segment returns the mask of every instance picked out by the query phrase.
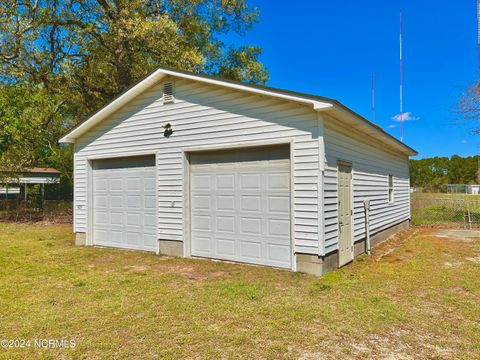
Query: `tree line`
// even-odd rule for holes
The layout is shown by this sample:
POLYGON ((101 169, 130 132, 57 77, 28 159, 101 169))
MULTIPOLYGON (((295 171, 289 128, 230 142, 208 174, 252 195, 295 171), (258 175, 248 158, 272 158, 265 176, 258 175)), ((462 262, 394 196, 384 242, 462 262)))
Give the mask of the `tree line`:
POLYGON ((410 176, 411 186, 422 188, 426 192, 445 192, 448 184, 480 184, 480 175, 479 166, 480 156, 461 157, 457 155, 449 157, 435 157, 416 160, 410 159, 410 176))

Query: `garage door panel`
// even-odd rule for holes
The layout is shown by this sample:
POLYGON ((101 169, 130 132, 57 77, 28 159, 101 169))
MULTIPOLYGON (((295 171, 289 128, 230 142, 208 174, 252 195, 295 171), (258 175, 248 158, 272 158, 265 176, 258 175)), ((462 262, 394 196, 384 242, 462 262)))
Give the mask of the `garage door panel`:
POLYGON ((195 231, 209 231, 209 232, 213 231, 212 225, 211 216, 207 215, 193 215, 192 218, 192 230, 195 231))
POLYGON ((257 211, 257 212, 261 211, 261 199, 259 196, 255 196, 249 195, 251 196, 241 196, 241 205, 240 210, 248 212, 257 211))
POLYGON ((282 237, 283 236, 289 239, 290 238, 286 235, 289 234, 290 228, 290 221, 289 221, 285 219, 269 219, 267 223, 268 224, 267 229, 267 236, 271 236, 274 237, 278 236, 282 237))
POLYGON ((156 251, 157 245, 157 237, 156 232, 157 222, 155 172, 153 157, 104 160, 94 163, 94 205, 94 244, 108 246, 151 251, 156 251))
POLYGON ((95 220, 96 218, 96 223, 100 225, 107 225, 108 223, 108 215, 106 212, 102 211, 95 211, 94 214, 95 220))
POLYGON ((248 261, 249 259, 258 261, 262 259, 262 245, 260 242, 252 241, 244 241, 244 240, 240 242, 240 256, 244 259, 242 260, 248 261))
POLYGON ((117 194, 119 195, 115 195, 111 194, 109 195, 107 195, 108 200, 110 209, 123 209, 124 207, 124 200, 123 195, 117 194))
POLYGON ((108 241, 108 232, 104 230, 96 229, 94 232, 94 237, 97 243, 107 243, 108 241))
POLYGON ((240 175, 240 190, 256 190, 260 191, 261 187, 261 175, 259 174, 243 174, 245 175, 240 175))
POLYGON ((156 208, 156 197, 153 195, 145 195, 143 196, 144 204, 144 209, 148 211, 149 210, 153 212, 155 212, 156 208))
POLYGON ((268 174, 267 177, 267 181, 268 189, 271 190, 287 190, 289 189, 290 181, 290 177, 289 173, 275 173, 273 174, 268 174))
POLYGON ((138 213, 127 213, 126 216, 126 225, 128 226, 132 226, 139 227, 142 225, 141 222, 141 215, 138 213))
POLYGON ((231 258, 235 255, 236 251, 235 246, 236 248, 236 243, 235 239, 231 238, 228 238, 218 237, 215 242, 216 248, 215 250, 216 254, 220 257, 224 256, 225 257, 231 258))
POLYGON ((109 182, 109 189, 112 191, 122 191, 123 189, 123 179, 110 179, 109 182))
POLYGON ((123 243, 124 233, 122 230, 116 230, 112 228, 110 228, 110 230, 108 233, 108 243, 120 244, 123 243))
POLYGON ((123 213, 119 213, 111 212, 110 215, 110 225, 117 226, 123 226, 124 224, 124 215, 123 213))
POLYGON ((132 178, 126 178, 126 191, 130 192, 131 191, 138 192, 142 192, 142 190, 144 187, 143 183, 143 179, 140 177, 136 177, 132 178))
POLYGON ((156 187, 156 182, 154 177, 145 177, 144 180, 144 189, 147 191, 155 191, 156 187))
POLYGON ((240 234, 251 235, 261 235, 262 229, 262 220, 258 218, 255 218, 241 217, 240 222, 240 234))
POLYGON ((235 234, 235 217, 233 216, 227 216, 217 215, 216 220, 216 231, 219 232, 224 232, 228 233, 235 234))
POLYGON ((192 207, 194 211, 199 210, 210 210, 211 208, 211 197, 208 195, 202 195, 194 194, 192 200, 192 207))
POLYGON ((275 243, 276 244, 267 244, 267 251, 268 259, 273 262, 276 262, 283 263, 289 259, 291 255, 290 252, 290 246, 288 245, 281 246, 275 243))
POLYGON ((275 195, 273 196, 268 196, 267 199, 267 208, 268 212, 272 213, 276 213, 289 214, 291 210, 290 207, 290 197, 288 196, 281 196, 275 195))
POLYGON ((108 198, 106 194, 101 194, 101 195, 97 193, 95 196, 95 205, 96 209, 105 208, 109 207, 108 206, 108 198))
POLYGON ((96 190, 99 191, 106 191, 108 187, 108 179, 96 179, 94 185, 96 190))
POLYGON ((247 154, 241 154, 245 150, 226 151, 221 154, 215 153, 192 154, 190 158, 191 168, 191 227, 192 255, 206 257, 291 268, 290 201, 290 171, 289 152, 288 148, 249 150, 247 154), (207 218, 212 220, 207 222, 207 218))
POLYGON ((192 244, 192 250, 195 254, 200 255, 204 255, 209 256, 212 252, 212 245, 211 247, 212 240, 207 232, 205 235, 201 235, 197 233, 192 233, 192 236, 193 235, 195 240, 192 244))
POLYGON ((143 214, 145 215, 141 218, 143 221, 143 226, 146 227, 150 227, 155 228, 157 223, 157 219, 155 215, 156 214, 143 214))
POLYGON ((230 212, 235 210, 235 197, 232 195, 218 195, 215 197, 216 203, 216 210, 220 212, 221 211, 230 211, 230 212))
POLYGON ((125 234, 126 239, 126 243, 130 245, 138 245, 142 244, 142 234, 138 232, 133 232, 127 231, 125 234))
POLYGON ((141 209, 143 197, 140 195, 127 195, 126 198, 126 204, 127 208, 132 209, 141 209))
POLYGON ((211 188, 211 176, 209 175, 201 175, 193 174, 192 177, 191 183, 192 189, 199 190, 203 189, 206 190, 210 190, 211 188))
POLYGON ((216 185, 216 190, 225 191, 229 191, 227 190, 233 191, 235 186, 235 178, 234 174, 220 174, 215 177, 216 185))

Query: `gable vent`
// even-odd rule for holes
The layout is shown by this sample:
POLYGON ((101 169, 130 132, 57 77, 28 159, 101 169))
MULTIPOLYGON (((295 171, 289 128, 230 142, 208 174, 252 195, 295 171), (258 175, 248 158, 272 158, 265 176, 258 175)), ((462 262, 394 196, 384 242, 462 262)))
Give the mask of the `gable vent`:
POLYGON ((163 103, 165 104, 169 104, 174 103, 174 86, 172 82, 168 83, 165 83, 163 86, 163 103))

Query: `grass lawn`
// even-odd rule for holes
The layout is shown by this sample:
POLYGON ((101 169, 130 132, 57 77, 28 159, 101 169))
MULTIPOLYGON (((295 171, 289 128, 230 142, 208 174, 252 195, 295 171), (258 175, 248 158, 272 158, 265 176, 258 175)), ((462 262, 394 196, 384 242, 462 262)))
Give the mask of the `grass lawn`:
POLYGON ((413 193, 411 205, 412 213, 412 223, 416 225, 432 225, 430 224, 453 226, 462 228, 469 219, 464 216, 469 212, 473 227, 480 228, 480 195, 451 194, 431 193, 413 193))
POLYGON ((145 253, 110 249, 74 247, 70 225, 17 225, 0 223, 0 339, 74 339, 75 349, 0 349, 0 358, 11 359, 35 358, 84 359, 197 358, 377 358, 402 359, 440 358, 463 359, 480 358, 480 240, 466 241, 434 237, 429 229, 410 229, 374 250, 373 257, 361 257, 353 264, 321 278, 268 268, 201 260, 167 258, 145 253))
POLYGON ((429 193, 415 192, 411 194, 412 199, 419 198, 433 198, 454 199, 476 200, 480 200, 480 195, 474 194, 466 194, 444 193, 429 193))

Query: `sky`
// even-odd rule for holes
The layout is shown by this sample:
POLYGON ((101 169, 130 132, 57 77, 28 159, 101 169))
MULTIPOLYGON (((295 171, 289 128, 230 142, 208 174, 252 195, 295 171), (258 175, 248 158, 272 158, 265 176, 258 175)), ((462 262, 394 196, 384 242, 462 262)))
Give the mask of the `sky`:
POLYGON ((375 123, 396 137, 400 136, 399 122, 394 120, 399 113, 399 12, 403 9, 404 113, 404 142, 419 152, 418 158, 458 155, 463 156, 476 155, 480 149, 480 135, 471 135, 471 129, 474 124, 466 124, 456 112, 456 105, 462 92, 478 78, 476 0, 363 0, 339 0, 335 1, 315 0, 249 0, 249 5, 259 7, 260 21, 242 37, 229 35, 228 40, 236 45, 247 44, 262 47, 261 59, 271 75, 267 85, 334 98, 368 119, 372 119, 371 94, 372 71, 375 73, 375 123))

